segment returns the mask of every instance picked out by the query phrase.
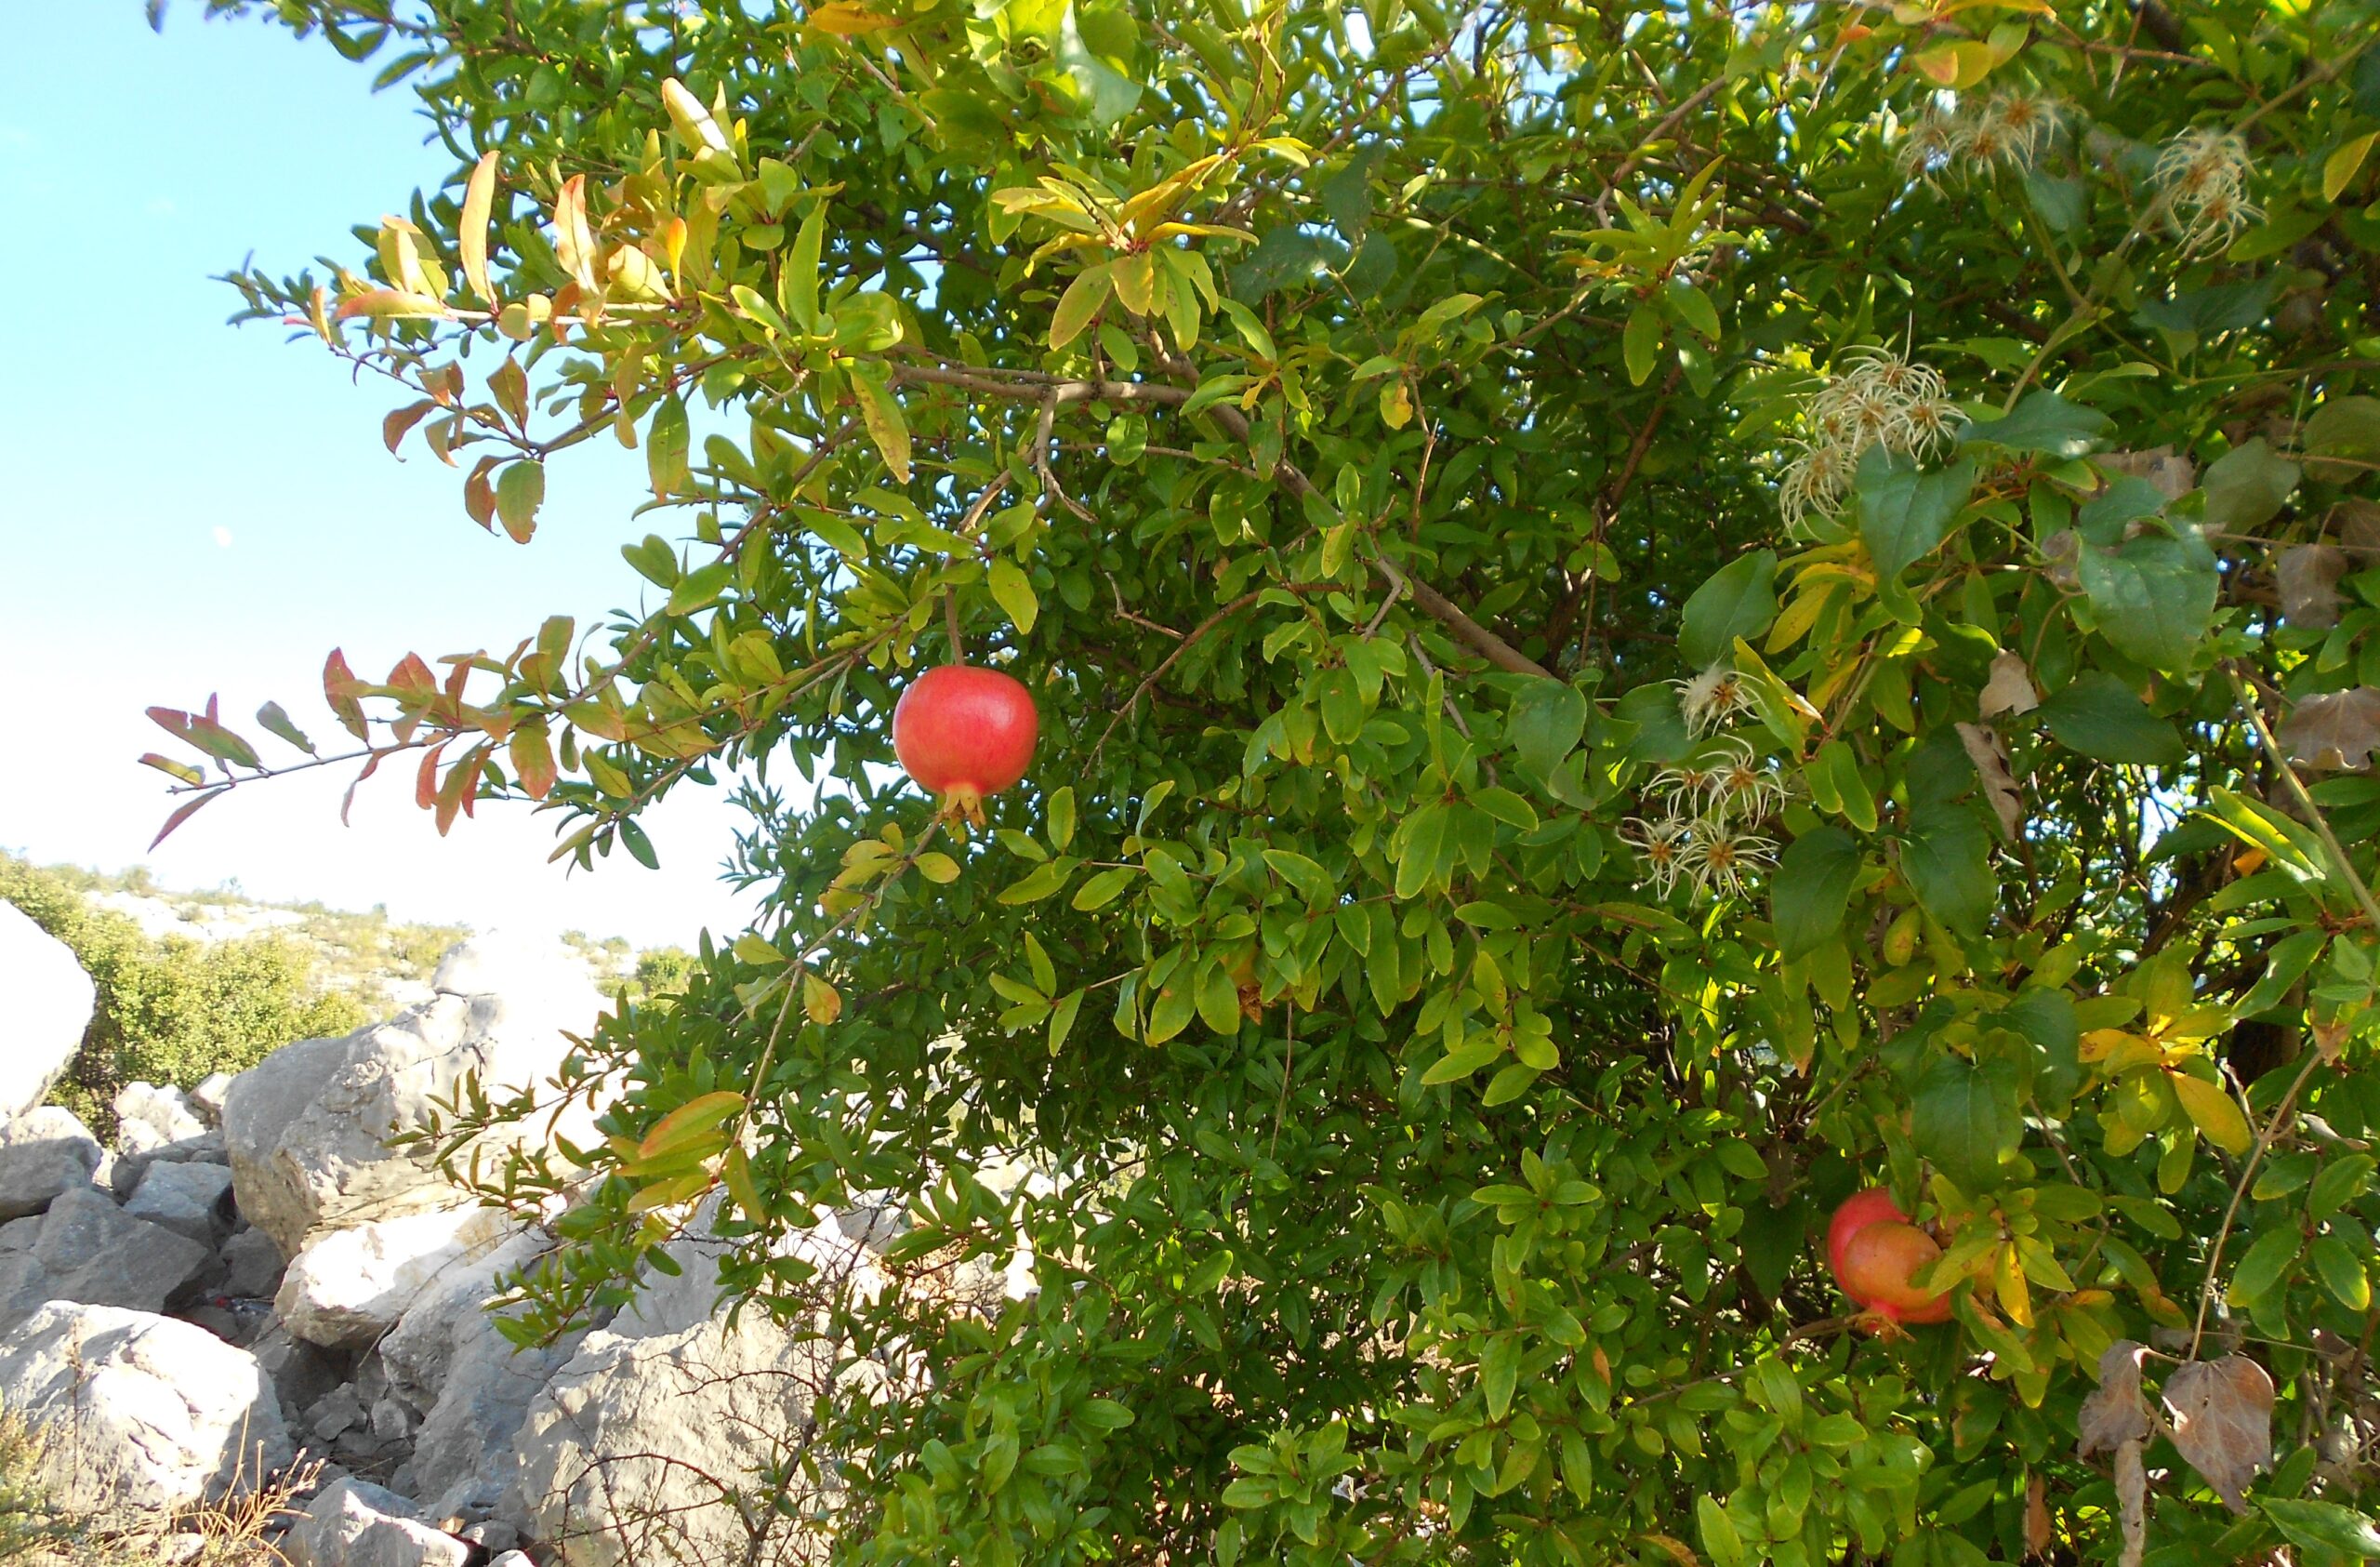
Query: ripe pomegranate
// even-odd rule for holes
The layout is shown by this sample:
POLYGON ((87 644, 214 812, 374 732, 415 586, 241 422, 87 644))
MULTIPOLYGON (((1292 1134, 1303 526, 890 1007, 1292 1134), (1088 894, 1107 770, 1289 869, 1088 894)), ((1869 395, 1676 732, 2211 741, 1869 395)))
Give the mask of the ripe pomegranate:
POLYGON ((983 799, 1016 783, 1027 769, 1038 737, 1038 713, 1027 687, 1003 671, 955 663, 926 671, 901 694, 892 718, 892 737, 897 757, 909 777, 952 810, 981 825, 983 799))
POLYGON ((1930 1236, 1911 1223, 1885 1189, 1878 1188, 1858 1192, 1836 1211, 1829 1228, 1829 1259, 1841 1289, 1864 1308, 1890 1321, 1908 1325, 1948 1321, 1951 1308, 1948 1291, 1931 1292, 1911 1284, 1911 1276, 1942 1255, 1940 1246, 1930 1236))

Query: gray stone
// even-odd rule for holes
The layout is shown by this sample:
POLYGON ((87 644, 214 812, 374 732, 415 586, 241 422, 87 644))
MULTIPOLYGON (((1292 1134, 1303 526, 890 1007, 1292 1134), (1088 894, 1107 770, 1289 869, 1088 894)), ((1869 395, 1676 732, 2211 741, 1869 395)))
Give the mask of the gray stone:
POLYGON ((471 1555, 471 1547, 431 1526, 411 1502, 389 1490, 351 1477, 341 1480, 319 1492, 282 1540, 279 1548, 293 1567, 462 1567, 471 1555))
POLYGON ((0 1127, 0 1221, 43 1212, 58 1195, 70 1189, 91 1189, 104 1152, 82 1122, 61 1107, 43 1106, 22 1112, 0 1127))
POLYGON ((222 1132, 210 1130, 196 1135, 139 1151, 121 1151, 111 1154, 104 1176, 99 1176, 120 1200, 128 1198, 152 1165, 161 1162, 188 1162, 227 1166, 228 1161, 222 1132))
POLYGON ((413 1421, 405 1406, 390 1396, 383 1396, 373 1404, 370 1411, 370 1425, 374 1435, 383 1442, 403 1441, 409 1436, 413 1428, 413 1421))
POLYGON ((507 1556, 522 1556, 516 1548, 520 1538, 517 1530, 498 1521, 489 1520, 475 1523, 460 1531, 460 1537, 500 1560, 507 1556))
POLYGON ((13 905, 0 901, 0 1126, 38 1107, 78 1050, 93 1009, 95 988, 71 950, 13 905))
MULTIPOLYGON (((512 959, 498 946, 467 943, 447 954, 431 1000, 343 1039, 307 1040, 276 1051, 233 1081, 225 1096, 223 1124, 241 1211, 294 1257, 311 1231, 453 1205, 456 1195, 416 1151, 391 1151, 389 1138, 427 1124, 436 1101, 475 1074, 492 1097, 549 1078, 573 1047, 562 1030, 585 1034, 610 1003, 557 945, 547 954, 512 959)), ((590 1112, 582 1104, 550 1130, 543 1120, 490 1133, 461 1158, 496 1159, 507 1146, 562 1135, 584 1147, 594 1135, 590 1112)))
POLYGON ((329 1348, 365 1348, 388 1332, 422 1293, 443 1281, 483 1271, 478 1265, 519 1233, 521 1226, 498 1211, 474 1208, 449 1209, 365 1223, 320 1234, 290 1261, 275 1298, 276 1310, 295 1336, 329 1348))
POLYGON ((500 1273, 532 1264, 551 1242, 536 1232, 521 1232, 487 1255, 422 1294, 379 1345, 373 1361, 386 1374, 391 1396, 422 1416, 407 1466, 398 1471, 394 1481, 441 1517, 469 1510, 479 1492, 504 1456, 530 1402, 577 1346, 579 1335, 569 1335, 553 1345, 521 1348, 504 1337, 489 1309, 500 1273))
POLYGON ((536 1567, 534 1560, 525 1553, 518 1549, 509 1549, 494 1556, 487 1567, 536 1567))
POLYGON ((138 1154, 152 1152, 203 1137, 208 1129, 181 1093, 170 1085, 162 1086, 138 1080, 126 1083, 115 1095, 112 1105, 118 1119, 117 1147, 120 1153, 138 1154))
POLYGON ((210 1163, 160 1162, 150 1163, 124 1209, 126 1213, 209 1245, 229 1225, 229 1196, 231 1185, 231 1172, 225 1166, 210 1163))
POLYGON ((54 1500, 73 1512, 86 1515, 123 1509, 165 1512, 219 1498, 288 1465, 294 1453, 270 1385, 255 1358, 187 1323, 118 1308, 57 1302, 42 1307, 0 1341, 0 1401, 46 1438, 41 1472, 54 1500))
POLYGON ((192 1109, 210 1126, 219 1126, 225 1093, 233 1080, 233 1074, 218 1071, 209 1075, 188 1091, 187 1097, 192 1109))
POLYGON ((159 1312, 197 1284, 215 1260, 209 1247, 128 1215, 95 1189, 63 1192, 38 1219, 20 1219, 0 1228, 0 1327, 25 1316, 46 1301, 70 1301, 159 1312))
POLYGON ((228 1269, 222 1291, 231 1297, 270 1299, 277 1291, 285 1265, 277 1246, 266 1233, 252 1227, 229 1237, 218 1249, 228 1269))
POLYGON ((281 1406, 294 1427, 305 1424, 300 1414, 343 1383, 351 1369, 348 1358, 293 1338, 277 1320, 269 1320, 269 1324, 249 1347, 275 1389, 281 1406))
POLYGON ((832 1498, 804 1494, 774 1507, 762 1477, 771 1469, 800 1475, 799 1460, 810 1439, 812 1408, 837 1382, 835 1348, 817 1339, 798 1340, 761 1313, 748 1312, 732 1329, 724 1318, 706 1320, 680 1332, 631 1337, 606 1331, 591 1334, 530 1407, 513 1446, 511 1475, 496 1515, 530 1538, 549 1542, 573 1567, 637 1567, 647 1562, 734 1560, 764 1567, 789 1567, 821 1554, 823 1542, 812 1521, 832 1498))
POLYGON ((311 1435, 324 1441, 332 1441, 364 1418, 364 1406, 352 1386, 340 1385, 305 1410, 303 1417, 311 1435))

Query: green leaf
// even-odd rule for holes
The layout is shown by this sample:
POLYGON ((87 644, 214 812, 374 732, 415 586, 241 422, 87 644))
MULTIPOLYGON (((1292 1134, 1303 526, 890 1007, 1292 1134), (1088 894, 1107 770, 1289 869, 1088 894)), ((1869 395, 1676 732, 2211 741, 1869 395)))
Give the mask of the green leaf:
POLYGON ((1795 839, 1784 851, 1769 882, 1773 922, 1779 956, 1789 961, 1804 956, 1826 941, 1841 928, 1860 862, 1859 843, 1848 833, 1835 827, 1820 827, 1795 839))
POLYGON ((1079 911, 1094 910, 1114 900, 1138 872, 1126 866, 1104 870, 1086 881, 1077 893, 1071 903, 1079 911))
POLYGON ((2337 1233, 2327 1233, 2313 1239, 2308 1248, 2309 1258, 2326 1289, 2348 1310, 2360 1316, 2371 1307, 2372 1295, 2367 1262, 2353 1245, 2337 1233))
POLYGON ((1665 332, 1665 325, 1658 309, 1647 299, 1634 305, 1623 331, 1623 358, 1632 385, 1642 385, 1650 375, 1665 332))
POLYGON ((1078 861, 1061 858, 1040 866, 1001 892, 997 898, 1000 903, 1010 905, 1030 904, 1051 896, 1062 889, 1078 861))
POLYGON ((2299 465, 2274 453, 2261 437, 2253 438, 2234 448, 2206 469, 2202 481, 2205 525, 2228 532, 2248 533, 2274 517, 2296 488, 2302 475, 2299 465))
POLYGON ((1699 670, 1718 662, 1739 638, 1754 642, 1776 618, 1777 602, 1774 588, 1778 558, 1773 551, 1763 550, 1739 558, 1709 578, 1690 595, 1683 607, 1678 644, 1680 655, 1690 667, 1699 670))
POLYGON ((2328 1550, 2349 1558, 2380 1559, 2380 1531, 2368 1515, 2336 1504, 2317 1500, 2265 1496, 2256 1498, 2257 1505, 2287 1539, 2308 1550, 2328 1550))
POLYGON ((1086 995, 1085 989, 1077 989, 1060 1000, 1052 1009, 1049 1022, 1048 1042, 1049 1052, 1053 1057, 1061 1051, 1077 1020, 1086 995))
POLYGON ((308 737, 294 724, 284 709, 277 702, 268 701, 259 708, 257 714, 258 722, 268 731, 309 755, 316 754, 316 748, 308 737))
POLYGON ((2120 680, 2103 671, 2090 671, 2078 676, 2042 706, 2040 715, 2056 739, 2069 749, 2097 761, 2150 765, 2178 765, 2188 755, 2182 737, 2170 721, 2155 716, 2120 680))
POLYGON ((658 404, 644 440, 650 485, 657 499, 689 492, 690 486, 689 458, 691 441, 689 416, 682 398, 673 394, 658 404))
POLYGON ((1582 739, 1587 717, 1586 698, 1577 687, 1566 682, 1537 680, 1527 683, 1514 699, 1507 719, 1506 737, 1523 771, 1535 779, 1545 780, 1582 739))
POLYGON ((1932 1056, 1920 1077, 1914 1093, 1910 1136, 1914 1149, 1970 1194, 1990 1190, 2001 1183, 2003 1164, 2016 1151, 2024 1128, 2015 1071, 2002 1062, 1977 1063, 1945 1052, 1932 1056))
POLYGON ((1488 1339, 1480 1353, 1480 1381, 1488 1420, 1501 1422, 1509 1414, 1524 1347, 1518 1337, 1511 1334, 1497 1334, 1488 1339))
POLYGON ((1922 905, 1945 927, 1970 940, 1980 937, 1997 905, 1997 883, 1990 867, 1991 829, 1973 808, 1964 805, 1938 805, 1916 814, 1913 832, 1903 841, 1902 870, 1922 905))
POLYGON ((618 840, 640 864, 650 870, 657 870, 657 855, 647 834, 639 823, 631 817, 622 817, 618 822, 617 832, 618 840))
POLYGON ((820 325, 819 274, 827 203, 823 197, 815 202, 798 232, 795 245, 785 259, 780 296, 791 318, 809 335, 818 335, 820 325))
POLYGON ((2176 672, 2187 668, 2211 627, 2220 579, 2213 552, 2193 529, 2172 535, 2149 531, 2109 551, 2084 544, 2077 560, 2081 583, 2091 603, 2100 634, 2126 657, 2155 670, 2176 672))
POLYGON ((1040 604, 1025 572, 1010 558, 1002 556, 994 560, 988 570, 988 585, 993 597, 1021 633, 1030 633, 1038 617, 1040 604))
POLYGON ((545 474, 542 461, 526 459, 509 464, 499 472, 496 486, 496 513, 506 532, 515 542, 526 543, 535 532, 536 515, 545 495, 545 474))
POLYGON ((2096 409, 2069 403, 2054 392, 2041 389, 2028 393, 2011 413, 2001 419, 1971 423, 1962 435, 1962 447, 1984 443, 2016 452, 2036 452, 2069 460, 2089 452, 2096 437, 2111 421, 2096 409))
POLYGON ((1922 472, 1913 464, 1893 458, 1878 445, 1861 463, 1857 485, 1860 536, 1882 578, 1892 578, 1938 546, 1973 490, 1976 468, 1967 460, 1937 472, 1922 472))
POLYGON ((2271 1294, 2298 1257, 2303 1239, 2294 1221, 2285 1221, 2260 1235, 2240 1257, 2226 1296, 2233 1306, 2247 1306, 2271 1294))
POLYGON ((1074 279, 1060 299, 1051 318, 1049 343, 1053 352, 1064 350, 1081 334, 1104 303, 1112 289, 1112 275, 1109 265, 1103 264, 1086 269, 1074 279))
POLYGON ((866 363, 851 365, 851 380, 859 399, 863 419, 870 438, 896 482, 906 484, 911 477, 911 438, 899 400, 890 387, 888 370, 879 364, 866 363))

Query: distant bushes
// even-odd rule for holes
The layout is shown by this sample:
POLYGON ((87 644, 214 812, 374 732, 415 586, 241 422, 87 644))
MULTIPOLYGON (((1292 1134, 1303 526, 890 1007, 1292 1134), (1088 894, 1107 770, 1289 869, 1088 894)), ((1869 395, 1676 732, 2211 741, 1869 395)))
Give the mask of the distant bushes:
POLYGON ((298 1039, 350 1032, 367 1019, 366 1008, 354 995, 318 984, 310 954, 284 936, 270 935, 202 942, 180 937, 151 938, 127 916, 91 907, 75 878, 0 854, 0 899, 12 903, 72 949, 96 984, 98 1003, 83 1045, 53 1096, 104 1134, 112 1131, 110 1101, 122 1083, 137 1079, 189 1086, 215 1071, 240 1071, 277 1047, 298 1039))

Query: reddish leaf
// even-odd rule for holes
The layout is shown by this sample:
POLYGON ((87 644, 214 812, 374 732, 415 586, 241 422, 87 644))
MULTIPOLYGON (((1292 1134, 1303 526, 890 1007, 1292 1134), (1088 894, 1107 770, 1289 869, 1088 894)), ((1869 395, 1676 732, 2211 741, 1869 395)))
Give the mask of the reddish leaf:
POLYGON ((436 775, 437 764, 447 742, 442 740, 425 753, 417 770, 415 790, 415 800, 417 807, 425 810, 431 809, 436 803, 438 792, 436 775))
POLYGON ((557 772, 545 724, 542 721, 533 721, 515 729, 509 739, 509 758, 522 785, 534 799, 544 800, 549 793, 557 778, 557 772))
POLYGON ((185 712, 153 705, 146 710, 147 715, 177 738, 189 740, 192 716, 185 712))
POLYGON ((433 400, 425 400, 392 411, 384 417, 382 432, 385 445, 392 455, 396 454, 404 437, 426 417, 438 405, 433 400))
POLYGON ((2299 699, 2291 714, 2280 726, 2276 736, 2291 762, 2323 769, 2362 769, 2370 765, 2373 752, 2380 747, 2380 687, 2360 685, 2346 691, 2311 695, 2299 699))
POLYGON ((370 754, 364 766, 350 783, 344 794, 341 809, 342 827, 350 825, 350 814, 357 788, 376 772, 384 753, 376 750, 370 754))
POLYGON ((494 531, 496 508, 496 494, 489 476, 501 460, 494 457, 483 457, 474 466, 465 484, 464 498, 467 514, 474 523, 490 532, 494 531))
POLYGON ((229 791, 228 788, 218 788, 197 795, 175 810, 168 817, 150 844, 149 849, 152 852, 172 832, 205 805, 229 791))
POLYGON ((334 649, 325 660, 323 679, 325 699, 341 724, 359 739, 368 739, 369 730, 356 695, 362 684, 356 680, 340 649, 334 649))
POLYGON ((209 755, 238 765, 261 769, 262 764, 250 744, 242 737, 215 721, 210 711, 210 715, 192 717, 190 721, 188 739, 209 755))
POLYGON ((403 691, 428 696, 436 693, 436 680, 429 666, 417 654, 408 653, 392 670, 386 684, 403 691))
POLYGON ((2347 573, 2350 563, 2346 551, 2329 544, 2298 545, 2281 552, 2274 564, 2275 580, 2282 616, 2291 626, 2305 629, 2327 629, 2337 625, 2343 600, 2337 585, 2347 573))

